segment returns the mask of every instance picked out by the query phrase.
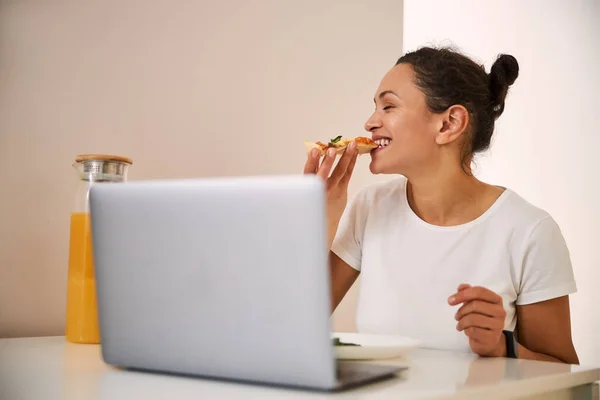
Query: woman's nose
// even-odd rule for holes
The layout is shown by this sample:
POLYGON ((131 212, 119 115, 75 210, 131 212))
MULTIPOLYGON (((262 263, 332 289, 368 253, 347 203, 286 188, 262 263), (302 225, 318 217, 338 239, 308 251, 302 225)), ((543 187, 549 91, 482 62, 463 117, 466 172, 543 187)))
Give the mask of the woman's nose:
POLYGON ((364 127, 366 131, 372 132, 375 128, 376 129, 381 126, 381 121, 376 112, 374 112, 371 116, 366 122, 364 127))

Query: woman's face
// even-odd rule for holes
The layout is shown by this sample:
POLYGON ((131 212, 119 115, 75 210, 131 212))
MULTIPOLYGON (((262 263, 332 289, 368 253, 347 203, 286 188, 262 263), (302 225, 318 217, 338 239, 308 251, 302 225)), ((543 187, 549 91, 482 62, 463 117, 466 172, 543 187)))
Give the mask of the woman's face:
POLYGON ((377 174, 405 174, 433 166, 438 156, 439 147, 436 143, 436 136, 440 130, 442 122, 439 116, 429 111, 425 101, 425 96, 415 85, 414 80, 415 76, 411 64, 399 64, 390 70, 381 81, 374 100, 376 109, 365 125, 365 129, 372 133, 372 138, 380 144, 379 148, 371 152, 372 160, 370 166, 371 172, 377 174))

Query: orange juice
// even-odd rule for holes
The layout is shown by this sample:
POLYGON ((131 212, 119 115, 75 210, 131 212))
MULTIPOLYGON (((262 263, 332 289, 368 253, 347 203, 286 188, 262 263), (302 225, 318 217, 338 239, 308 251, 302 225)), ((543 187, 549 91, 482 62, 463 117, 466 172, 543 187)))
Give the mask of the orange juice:
POLYGON ((66 340, 75 343, 100 343, 100 339, 98 323, 96 292, 94 272, 89 214, 84 212, 76 212, 71 214, 67 298, 66 327, 66 340))

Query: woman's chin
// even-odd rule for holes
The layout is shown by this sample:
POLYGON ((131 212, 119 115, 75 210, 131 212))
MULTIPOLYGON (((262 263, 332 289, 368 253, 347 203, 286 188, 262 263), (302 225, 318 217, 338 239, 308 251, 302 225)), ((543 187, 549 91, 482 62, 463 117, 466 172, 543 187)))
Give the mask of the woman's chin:
POLYGON ((370 164, 369 167, 371 173, 374 174, 380 174, 385 173, 384 168, 382 168, 382 164, 381 161, 373 159, 372 159, 370 164))
POLYGON ((394 167, 395 166, 385 162, 379 155, 379 157, 371 155, 372 159, 369 165, 370 172, 373 174, 394 174, 398 173, 394 167))
POLYGON ((387 147, 381 148, 381 147, 374 150, 370 153, 371 158, 371 162, 369 167, 372 174, 383 174, 388 173, 385 160, 388 154, 390 149, 387 147))

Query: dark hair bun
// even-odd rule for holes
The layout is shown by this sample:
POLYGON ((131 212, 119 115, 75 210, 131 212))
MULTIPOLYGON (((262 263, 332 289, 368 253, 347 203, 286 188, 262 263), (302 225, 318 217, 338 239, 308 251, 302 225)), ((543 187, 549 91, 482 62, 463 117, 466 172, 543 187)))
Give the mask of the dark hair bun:
POLYGON ((509 86, 513 84, 517 78, 519 73, 519 65, 515 57, 505 54, 501 54, 493 64, 489 76, 489 87, 490 91, 494 117, 496 119, 501 115, 504 109, 506 95, 507 95, 509 86))

